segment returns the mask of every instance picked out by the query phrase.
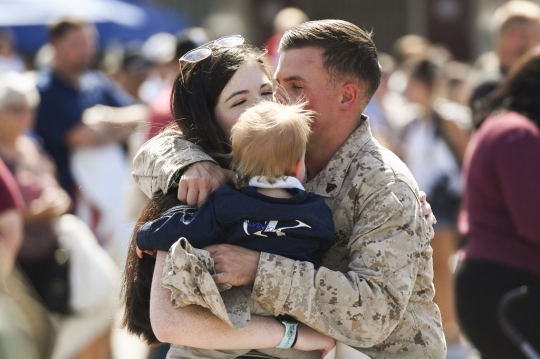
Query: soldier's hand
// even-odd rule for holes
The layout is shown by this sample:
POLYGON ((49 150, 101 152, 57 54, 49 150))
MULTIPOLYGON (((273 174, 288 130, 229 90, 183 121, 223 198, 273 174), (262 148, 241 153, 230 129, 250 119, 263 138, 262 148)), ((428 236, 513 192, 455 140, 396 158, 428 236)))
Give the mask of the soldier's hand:
POLYGON ((212 245, 202 248, 209 252, 214 260, 214 267, 217 273, 212 276, 216 284, 223 283, 227 283, 235 286, 252 285, 255 280, 260 256, 260 252, 233 245, 225 244, 220 244, 216 245, 212 245))
POLYGON ((436 222, 436 219, 433 213, 430 205, 427 201, 427 195, 425 192, 421 191, 419 192, 420 196, 420 199, 422 207, 422 212, 425 217, 427 225, 427 234, 429 237, 429 239, 433 239, 433 238, 435 234, 433 226, 436 222))
POLYGON ((184 172, 179 180, 178 197, 179 200, 190 205, 200 207, 208 198, 211 192, 220 186, 228 183, 236 185, 236 174, 232 171, 221 168, 219 165, 209 161, 202 161, 190 165, 184 172))

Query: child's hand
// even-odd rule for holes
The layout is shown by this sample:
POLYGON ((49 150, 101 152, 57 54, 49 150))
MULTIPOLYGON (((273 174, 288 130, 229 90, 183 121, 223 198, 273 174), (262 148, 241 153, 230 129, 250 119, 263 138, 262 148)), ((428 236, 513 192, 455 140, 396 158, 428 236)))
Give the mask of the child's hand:
POLYGON ((138 257, 142 259, 143 257, 143 253, 145 253, 152 256, 155 254, 155 251, 151 250, 143 250, 145 251, 140 250, 138 246, 136 246, 136 253, 138 257))

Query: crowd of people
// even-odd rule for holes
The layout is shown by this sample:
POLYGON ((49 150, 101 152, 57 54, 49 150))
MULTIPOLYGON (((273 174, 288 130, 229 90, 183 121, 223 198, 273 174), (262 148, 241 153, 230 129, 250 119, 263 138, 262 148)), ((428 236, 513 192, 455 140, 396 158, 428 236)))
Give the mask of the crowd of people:
POLYGON ((140 44, 117 45, 98 51, 95 25, 78 18, 63 17, 49 27, 49 43, 28 69, 16 52, 10 32, 0 32, 0 357, 49 358, 58 359, 111 358, 111 332, 120 307, 123 327, 153 346, 148 358, 206 358, 314 358, 326 355, 339 341, 372 358, 527 358, 499 320, 503 298, 513 290, 526 285, 528 292, 505 310, 511 323, 539 353, 540 229, 535 207, 540 195, 534 183, 540 171, 540 6, 526 0, 511 0, 493 14, 494 49, 471 64, 454 60, 450 51, 416 34, 398 38, 391 53, 378 53, 370 33, 340 19, 311 21, 298 9, 286 8, 276 16, 275 33, 262 51, 238 34, 214 40, 204 28, 191 28, 176 34, 159 33, 140 44))

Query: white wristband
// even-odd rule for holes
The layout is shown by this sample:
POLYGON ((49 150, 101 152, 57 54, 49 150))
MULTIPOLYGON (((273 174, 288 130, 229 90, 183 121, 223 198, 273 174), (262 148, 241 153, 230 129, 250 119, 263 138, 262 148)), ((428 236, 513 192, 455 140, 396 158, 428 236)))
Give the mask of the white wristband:
POLYGON ((287 349, 291 348, 295 343, 296 341, 297 335, 297 331, 298 323, 287 321, 281 321, 281 322, 285 327, 285 332, 284 336, 279 344, 276 348, 287 349))

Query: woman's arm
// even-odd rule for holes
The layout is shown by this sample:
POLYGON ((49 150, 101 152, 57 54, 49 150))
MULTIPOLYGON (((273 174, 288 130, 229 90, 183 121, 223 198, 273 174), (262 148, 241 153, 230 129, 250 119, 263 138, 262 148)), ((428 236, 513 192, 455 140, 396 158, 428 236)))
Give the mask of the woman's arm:
MULTIPOLYGON (((252 315, 250 324, 244 330, 239 330, 232 328, 216 317, 207 309, 194 305, 178 309, 173 308, 170 299, 170 291, 161 285, 161 278, 167 252, 158 251, 152 286, 150 309, 150 318, 154 332, 160 341, 206 349, 239 349, 272 348, 277 346, 283 337, 285 331, 284 326, 273 317, 262 317, 252 315)), ((293 347, 300 350, 316 350, 329 351, 335 344, 334 340, 319 333, 304 325, 299 325, 299 334, 297 344, 293 347)))

